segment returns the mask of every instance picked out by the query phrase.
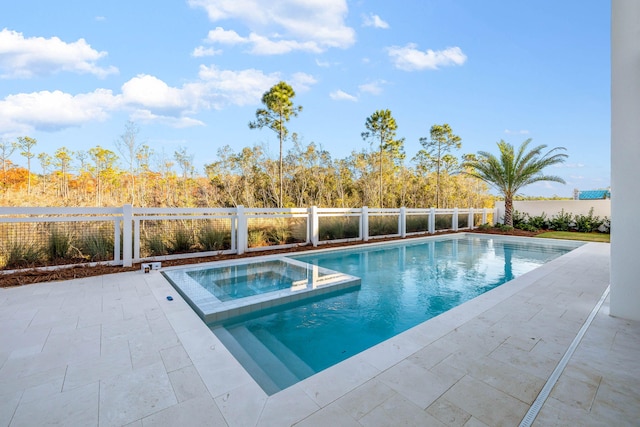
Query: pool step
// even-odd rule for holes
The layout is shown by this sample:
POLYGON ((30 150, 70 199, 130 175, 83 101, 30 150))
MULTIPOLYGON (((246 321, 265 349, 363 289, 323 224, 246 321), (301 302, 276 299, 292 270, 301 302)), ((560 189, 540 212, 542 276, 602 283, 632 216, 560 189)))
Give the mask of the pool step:
POLYGON ((271 395, 301 380, 272 352, 250 331, 244 325, 227 329, 221 327, 214 329, 214 332, 223 343, 267 394, 271 395))
POLYGON ((219 326, 211 329, 214 333, 244 368, 263 389, 266 393, 270 395, 282 390, 257 363, 253 358, 243 347, 229 331, 223 327, 219 326))
POLYGON ((258 329, 251 332, 274 354, 277 356, 298 379, 298 381, 317 373, 284 344, 265 329, 258 329))

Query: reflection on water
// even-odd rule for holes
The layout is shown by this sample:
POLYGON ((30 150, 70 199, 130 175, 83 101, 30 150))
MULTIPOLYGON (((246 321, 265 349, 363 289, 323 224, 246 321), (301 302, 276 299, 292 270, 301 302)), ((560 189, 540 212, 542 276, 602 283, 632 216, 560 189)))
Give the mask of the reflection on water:
POLYGON ((303 377, 324 369, 521 275, 569 251, 573 248, 480 237, 465 237, 442 240, 431 240, 425 243, 405 243, 373 247, 362 250, 335 251, 319 254, 294 257, 299 260, 322 267, 360 277, 362 281, 360 290, 312 302, 225 326, 231 334, 250 334, 273 353, 309 368, 303 370, 303 377))

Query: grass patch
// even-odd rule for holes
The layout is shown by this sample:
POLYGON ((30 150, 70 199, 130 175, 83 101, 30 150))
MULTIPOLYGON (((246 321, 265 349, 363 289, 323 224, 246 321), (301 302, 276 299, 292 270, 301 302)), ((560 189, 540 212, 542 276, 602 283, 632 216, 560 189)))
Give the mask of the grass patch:
POLYGON ((610 234, 604 233, 591 233, 581 232, 559 231, 549 231, 551 232, 546 232, 536 235, 536 237, 547 238, 551 238, 572 240, 576 240, 592 242, 601 242, 610 243, 610 234))

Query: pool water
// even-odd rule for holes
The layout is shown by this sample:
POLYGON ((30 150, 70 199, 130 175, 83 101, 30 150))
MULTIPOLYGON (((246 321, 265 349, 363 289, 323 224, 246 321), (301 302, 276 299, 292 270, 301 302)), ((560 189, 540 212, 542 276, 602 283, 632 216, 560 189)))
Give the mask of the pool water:
MULTIPOLYGON (((221 301, 228 301, 290 288, 298 283, 306 282, 309 277, 309 272, 307 266, 301 266, 280 260, 251 263, 189 271, 185 273, 221 301)), ((316 273, 320 280, 331 273, 321 271, 316 273)))
POLYGON ((425 240, 418 242, 383 245, 354 250, 338 250, 291 258, 361 278, 361 287, 357 290, 274 310, 260 312, 210 327, 268 394, 272 394, 350 357, 542 265, 580 245, 571 243, 559 245, 509 239, 477 237, 473 236, 425 240))

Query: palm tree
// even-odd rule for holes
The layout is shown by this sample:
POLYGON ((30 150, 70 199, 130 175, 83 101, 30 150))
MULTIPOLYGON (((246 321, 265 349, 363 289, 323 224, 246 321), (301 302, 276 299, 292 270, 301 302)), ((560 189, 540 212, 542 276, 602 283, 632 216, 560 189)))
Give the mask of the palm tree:
POLYGON ((560 176, 543 175, 543 169, 554 164, 563 163, 568 156, 565 154, 556 152, 565 149, 564 147, 556 147, 543 154, 547 146, 543 145, 536 146, 527 152, 527 148, 532 139, 527 139, 515 151, 514 146, 502 140, 497 143, 500 153, 499 158, 488 152, 480 151, 477 158, 471 157, 465 164, 466 169, 465 173, 481 180, 493 186, 504 196, 505 208, 504 225, 513 226, 513 198, 521 187, 537 182, 546 181, 566 183, 560 176))

